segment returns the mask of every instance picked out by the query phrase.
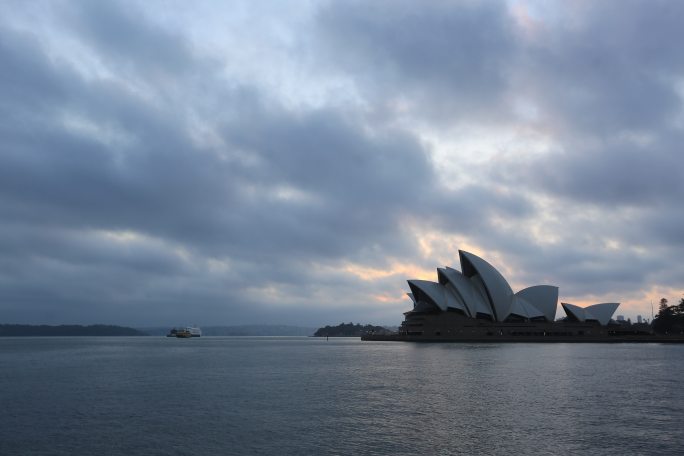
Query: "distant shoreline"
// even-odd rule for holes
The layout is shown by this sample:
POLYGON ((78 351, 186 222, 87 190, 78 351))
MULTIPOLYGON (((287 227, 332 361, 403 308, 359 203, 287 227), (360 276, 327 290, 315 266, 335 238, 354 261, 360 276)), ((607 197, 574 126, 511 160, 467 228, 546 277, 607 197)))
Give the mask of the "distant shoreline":
MULTIPOLYGON (((201 325, 202 337, 209 336, 311 336, 314 332, 316 328, 284 325, 264 325, 252 324, 250 325, 218 326, 207 326, 201 325)), ((169 333, 170 327, 154 326, 156 327, 139 327, 138 330, 152 336, 164 336, 169 333)))
POLYGON ((148 336, 148 334, 139 330, 128 327, 112 325, 103 325, 99 324, 93 325, 37 325, 15 324, 0 324, 0 337, 49 337, 72 336, 148 336))
MULTIPOLYGON (((134 328, 125 326, 97 324, 91 325, 77 325, 73 324, 53 325, 9 324, 0 324, 0 337, 54 337, 93 336, 166 336, 172 326, 138 327, 134 328)), ((212 326, 202 327, 202 336, 244 336, 248 337, 259 336, 311 336, 316 328, 282 325, 239 325, 237 326, 212 326)))

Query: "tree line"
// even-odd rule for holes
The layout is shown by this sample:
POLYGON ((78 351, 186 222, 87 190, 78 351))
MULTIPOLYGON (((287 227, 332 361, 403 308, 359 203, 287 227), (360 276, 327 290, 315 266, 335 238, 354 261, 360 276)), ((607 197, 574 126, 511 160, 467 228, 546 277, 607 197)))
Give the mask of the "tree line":
POLYGON ((653 321, 653 330, 658 333, 684 333, 684 298, 681 298, 678 304, 673 305, 669 305, 669 301, 665 298, 661 298, 659 305, 659 310, 653 321))
POLYGON ((355 324, 350 322, 351 323, 342 323, 336 326, 327 326, 320 328, 314 333, 314 337, 359 337, 366 333, 383 334, 388 334, 392 332, 380 326, 355 324))
POLYGON ((57 326, 43 325, 7 324, 0 324, 0 337, 26 337, 49 336, 143 336, 147 334, 132 328, 110 325, 92 325, 88 326, 74 325, 61 325, 57 326))

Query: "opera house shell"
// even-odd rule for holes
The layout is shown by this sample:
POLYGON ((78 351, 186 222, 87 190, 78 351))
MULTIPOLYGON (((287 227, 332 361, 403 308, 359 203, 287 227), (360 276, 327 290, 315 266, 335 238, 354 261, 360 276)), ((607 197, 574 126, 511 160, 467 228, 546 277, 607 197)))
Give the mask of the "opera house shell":
POLYGON ((398 338, 402 340, 517 340, 583 340, 590 341, 604 338, 611 333, 609 322, 619 303, 605 303, 592 305, 584 308, 571 304, 561 303, 567 317, 555 322, 558 299, 558 287, 550 285, 536 285, 514 292, 509 284, 499 271, 483 259, 468 252, 459 249, 460 271, 447 267, 437 269, 437 281, 408 280, 413 309, 404 314, 405 318, 399 329, 398 338))

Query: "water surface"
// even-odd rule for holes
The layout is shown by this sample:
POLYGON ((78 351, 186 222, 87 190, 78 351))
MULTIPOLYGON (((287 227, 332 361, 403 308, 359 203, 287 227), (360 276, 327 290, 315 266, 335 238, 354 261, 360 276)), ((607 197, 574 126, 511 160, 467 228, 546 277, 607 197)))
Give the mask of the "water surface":
POLYGON ((199 455, 254 455, 565 454, 681 454, 684 443, 684 346, 647 344, 428 344, 393 342, 362 342, 357 339, 203 337, 199 339, 141 338, 0 338, 0 455, 199 455))

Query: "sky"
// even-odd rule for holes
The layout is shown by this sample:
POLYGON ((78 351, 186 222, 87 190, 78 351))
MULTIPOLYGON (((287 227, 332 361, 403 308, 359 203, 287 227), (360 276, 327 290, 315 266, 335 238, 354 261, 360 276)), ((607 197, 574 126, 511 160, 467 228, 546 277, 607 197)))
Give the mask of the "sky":
POLYGON ((6 0, 0 6, 0 323, 166 325, 193 323, 202 325, 281 324, 315 326, 348 322, 398 324, 410 307, 406 279, 436 280, 436 267, 459 267, 458 249, 478 254, 502 272, 515 291, 539 283, 559 286, 560 301, 581 305, 621 301, 616 315, 649 317, 662 296, 675 303, 684 296, 684 52, 684 2, 666 1, 313 1, 34 1, 6 0))

